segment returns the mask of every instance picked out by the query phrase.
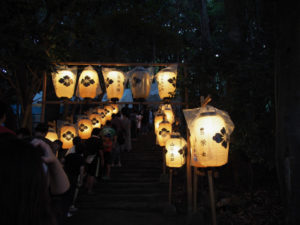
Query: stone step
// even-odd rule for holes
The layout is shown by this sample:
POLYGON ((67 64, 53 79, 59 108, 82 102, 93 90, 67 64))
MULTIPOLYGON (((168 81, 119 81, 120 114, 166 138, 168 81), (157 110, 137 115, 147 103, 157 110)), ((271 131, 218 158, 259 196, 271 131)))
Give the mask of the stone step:
POLYGON ((107 209, 114 210, 124 210, 140 212, 162 212, 166 204, 166 202, 134 202, 110 201, 104 204, 93 202, 79 203, 79 208, 83 210, 93 209, 94 210, 103 209, 103 210, 107 209))
POLYGON ((163 194, 167 192, 168 191, 168 187, 151 187, 143 186, 142 188, 140 187, 122 187, 124 188, 109 186, 104 186, 102 187, 100 186, 94 189, 97 193, 108 194, 112 194, 116 193, 121 194, 146 194, 153 193, 151 194, 158 193, 163 194))
POLYGON ((128 193, 130 194, 118 193, 119 192, 113 193, 113 192, 109 194, 105 193, 100 193, 98 191, 96 195, 88 195, 81 199, 80 203, 96 202, 100 204, 111 202, 155 202, 159 200, 160 202, 163 198, 166 202, 167 200, 167 194, 163 193, 128 193))

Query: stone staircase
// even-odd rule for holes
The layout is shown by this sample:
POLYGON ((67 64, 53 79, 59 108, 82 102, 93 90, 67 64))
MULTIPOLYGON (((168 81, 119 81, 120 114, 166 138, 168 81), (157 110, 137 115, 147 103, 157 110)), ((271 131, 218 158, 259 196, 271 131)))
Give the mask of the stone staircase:
POLYGON ((122 153, 122 167, 113 167, 111 173, 111 180, 105 181, 99 181, 95 186, 96 195, 85 195, 79 196, 78 202, 77 206, 81 209, 105 209, 126 210, 150 212, 151 211, 161 212, 168 201, 168 184, 160 182, 160 176, 162 172, 162 150, 154 146, 154 137, 148 136, 146 137, 140 137, 138 141, 132 142, 133 147, 131 152, 122 153))

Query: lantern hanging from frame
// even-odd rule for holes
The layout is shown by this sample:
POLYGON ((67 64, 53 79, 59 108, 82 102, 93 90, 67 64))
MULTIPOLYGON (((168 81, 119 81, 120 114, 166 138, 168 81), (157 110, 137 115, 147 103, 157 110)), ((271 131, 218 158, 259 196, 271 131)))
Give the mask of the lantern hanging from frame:
POLYGON ((162 100, 169 99, 174 97, 176 92, 176 88, 177 70, 177 65, 173 65, 173 66, 168 67, 161 70, 155 75, 158 86, 158 89, 159 95, 162 100))
POLYGON ((154 128, 155 134, 157 134, 159 126, 159 125, 164 119, 164 114, 161 112, 159 111, 155 113, 154 122, 154 128))
POLYGON ((47 133, 45 137, 47 139, 53 142, 56 140, 58 140, 58 136, 54 128, 49 128, 47 133))
POLYGON ((113 107, 110 105, 105 105, 104 108, 106 116, 106 121, 113 119, 112 118, 113 111, 113 107))
POLYGON ((191 165, 197 167, 217 167, 226 164, 228 160, 228 156, 230 136, 234 129, 234 125, 227 113, 214 107, 207 105, 208 106, 193 109, 189 109, 183 110, 186 121, 190 132, 191 154, 191 165))
POLYGON ((100 86, 98 74, 96 70, 94 70, 92 66, 87 66, 82 72, 79 78, 77 89, 77 96, 83 98, 90 98, 92 99, 96 97, 100 94, 102 93, 101 87, 100 86))
POLYGON ((59 98, 67 98, 71 99, 73 96, 76 83, 77 75, 77 67, 74 67, 70 68, 66 66, 61 66, 57 68, 57 71, 52 73, 52 80, 56 95, 59 98))
POLYGON ((97 108, 97 112, 100 116, 101 118, 101 122, 100 120, 101 123, 101 126, 104 126, 106 123, 107 118, 106 117, 106 113, 104 108, 99 107, 97 108))
POLYGON ((164 120, 159 124, 157 135, 156 133, 157 141, 158 145, 162 147, 165 146, 166 142, 170 137, 172 130, 172 126, 168 121, 164 120))
POLYGON ((91 137, 91 132, 92 134, 93 127, 92 123, 90 119, 84 116, 79 119, 78 120, 77 124, 78 136, 82 139, 87 139, 91 137))
POLYGON ((112 101, 117 101, 121 99, 123 95, 125 87, 126 82, 127 80, 125 75, 123 71, 117 70, 113 68, 102 68, 102 71, 105 83, 107 98, 112 101))
POLYGON ((73 147, 73 140, 76 135, 76 130, 74 126, 74 125, 67 123, 63 125, 60 130, 60 141, 62 141, 62 148, 64 149, 68 149, 72 147, 73 147))
POLYGON ((179 133, 172 132, 171 136, 166 142, 165 149, 166 147, 166 155, 165 153, 166 160, 166 164, 168 167, 172 167, 177 168, 182 167, 185 163, 185 153, 186 143, 185 139, 181 137, 179 133))
POLYGON ((111 104, 112 109, 112 113, 115 114, 117 114, 119 112, 119 108, 118 104, 111 104))
POLYGON ((100 114, 96 113, 92 113, 89 115, 89 119, 92 123, 92 128, 101 128, 101 121, 102 119, 100 114))
POLYGON ((150 68, 146 69, 143 67, 137 67, 132 70, 128 72, 129 76, 129 79, 132 93, 133 99, 142 100, 142 101, 148 98, 150 92, 153 76, 153 68, 150 68))
POLYGON ((161 107, 162 112, 165 114, 165 119, 171 123, 172 125, 175 121, 175 117, 174 113, 170 104, 163 104, 161 107))

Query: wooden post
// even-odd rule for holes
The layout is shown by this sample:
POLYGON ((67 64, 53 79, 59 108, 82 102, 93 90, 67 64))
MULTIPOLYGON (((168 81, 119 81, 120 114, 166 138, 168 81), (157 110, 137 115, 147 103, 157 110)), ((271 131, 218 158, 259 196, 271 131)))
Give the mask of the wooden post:
MULTIPOLYGON (((189 131, 187 127, 187 150, 186 165, 187 183, 187 209, 188 213, 191 213, 192 211, 192 197, 193 193, 192 186, 192 180, 191 161, 190 144, 189 135, 189 131)), ((185 98, 186 108, 188 108, 188 89, 187 84, 186 82, 185 85, 185 98)), ((187 68, 188 67, 184 66, 184 80, 187 82, 187 68)))
POLYGON ((41 123, 45 122, 45 112, 46 100, 47 84, 47 74, 48 73, 44 72, 43 77, 43 87, 42 102, 42 108, 40 121, 43 122, 41 123))
POLYGON ((169 204, 172 204, 172 182, 173 170, 171 167, 170 169, 169 172, 170 170, 169 179, 169 204))
POLYGON ((167 174, 166 173, 166 165, 165 152, 165 147, 163 147, 162 150, 163 162, 163 166, 162 164, 163 168, 163 175, 167 174))
POLYGON ((197 200, 198 184, 198 168, 196 167, 194 167, 193 182, 193 212, 197 212, 197 200))
POLYGON ((213 225, 217 225, 216 218, 216 214, 215 201, 214 190, 213 183, 212 170, 210 170, 212 169, 208 170, 208 180, 209 186, 210 202, 211 207, 212 223, 213 225))

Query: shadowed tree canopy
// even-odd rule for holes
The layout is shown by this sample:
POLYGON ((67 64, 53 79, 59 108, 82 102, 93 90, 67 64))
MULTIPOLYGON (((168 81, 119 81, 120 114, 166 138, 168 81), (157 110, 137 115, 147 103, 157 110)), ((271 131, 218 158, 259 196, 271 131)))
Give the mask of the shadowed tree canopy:
MULTIPOLYGON (((232 138, 231 158, 245 161, 253 171, 254 176, 265 175, 257 172, 256 168, 264 168, 267 174, 275 175, 275 141, 274 58, 276 46, 276 30, 281 18, 278 1, 269 0, 263 1, 241 0, 145 0, 116 1, 102 0, 76 0, 70 1, 62 0, 3 0, 0 4, 0 47, 0 98, 21 105, 21 126, 31 126, 31 105, 33 97, 41 88, 41 78, 44 72, 49 73, 54 70, 54 63, 64 61, 135 62, 184 62, 188 64, 188 80, 184 80, 179 70, 178 95, 183 95, 183 86, 188 85, 190 107, 200 106, 200 95, 212 94, 213 105, 228 111, 237 126, 232 138)), ((249 178, 245 185, 250 187, 254 185, 249 178)), ((289 20, 282 20, 281 31, 289 20)), ((285 157, 281 149, 281 160, 285 157)), ((298 20, 292 20, 296 27, 298 20)), ((283 15, 289 17, 288 12, 283 15)), ((284 179, 282 174, 280 180, 284 179)))

